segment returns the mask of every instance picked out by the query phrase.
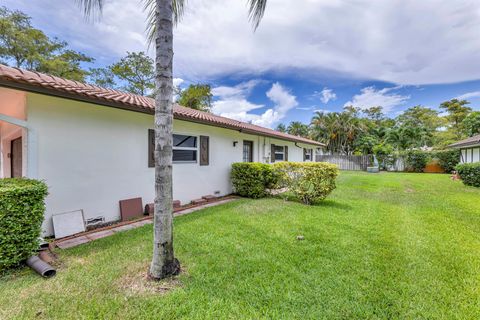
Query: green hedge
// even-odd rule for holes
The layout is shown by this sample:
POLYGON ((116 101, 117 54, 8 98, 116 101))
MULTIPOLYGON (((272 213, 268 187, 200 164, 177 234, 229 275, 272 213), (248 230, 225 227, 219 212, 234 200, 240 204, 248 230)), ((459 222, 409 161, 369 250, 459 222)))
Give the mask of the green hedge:
POLYGON ((439 160, 438 161, 439 165, 444 169, 446 173, 450 173, 455 170, 455 166, 460 162, 460 150, 443 150, 441 151, 436 151, 432 153, 432 157, 439 160))
POLYGON ((480 187, 480 163, 478 162, 474 163, 460 164, 456 166, 456 170, 460 176, 464 184, 469 186, 480 187))
POLYGON ((423 172, 427 164, 430 159, 430 154, 426 152, 418 150, 410 150, 405 153, 405 161, 406 167, 408 171, 421 172, 423 172))
POLYGON ((235 193, 241 196, 252 198, 260 198, 267 195, 267 189, 273 189, 276 185, 277 179, 271 165, 252 162, 250 163, 246 162, 244 163, 235 163, 232 165, 231 178, 234 190, 235 193))
POLYGON ((44 218, 45 205, 44 200, 47 194, 47 187, 43 182, 29 179, 0 179, 0 270, 17 265, 22 261, 29 257, 38 247, 38 239, 41 233, 41 225, 44 218))
POLYGON ((304 163, 300 162, 281 162, 273 165, 274 171, 278 177, 280 187, 285 187, 297 197, 301 201, 306 204, 311 204, 324 199, 336 188, 336 178, 339 172, 337 166, 329 163, 317 162, 304 163))

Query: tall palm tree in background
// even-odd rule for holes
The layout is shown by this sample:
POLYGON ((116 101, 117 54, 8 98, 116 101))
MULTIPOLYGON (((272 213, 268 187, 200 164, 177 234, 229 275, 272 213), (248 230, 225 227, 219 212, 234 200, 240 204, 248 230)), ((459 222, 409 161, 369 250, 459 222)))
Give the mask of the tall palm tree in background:
POLYGON ((286 131, 290 134, 303 137, 308 137, 309 130, 308 125, 301 123, 303 122, 296 121, 292 121, 289 125, 286 131))
MULTIPOLYGON (((180 262, 174 257, 173 238, 172 178, 172 153, 173 109, 172 105, 173 95, 172 65, 173 61, 173 30, 174 24, 178 23, 184 11, 186 0, 143 0, 147 18, 148 40, 155 43, 156 53, 155 61, 156 71, 155 83, 156 87, 155 94, 155 114, 154 118, 155 138, 155 198, 154 221, 154 243, 153 256, 149 273, 150 277, 154 279, 162 279, 171 275, 178 274, 180 270, 180 262)), ((250 20, 255 31, 264 15, 267 0, 247 0, 250 20)), ((101 13, 105 0, 76 0, 82 7, 86 16, 91 16, 97 13, 101 13)))

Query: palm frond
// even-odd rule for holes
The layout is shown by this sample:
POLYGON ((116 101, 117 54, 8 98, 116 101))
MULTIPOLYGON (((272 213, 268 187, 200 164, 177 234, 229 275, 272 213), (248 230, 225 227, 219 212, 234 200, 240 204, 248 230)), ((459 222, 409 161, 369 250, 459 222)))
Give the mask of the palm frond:
POLYGON ((75 0, 78 5, 83 9, 84 15, 85 17, 90 18, 97 19, 95 18, 100 17, 103 10, 104 0, 75 0))
POLYGON ((267 0, 248 0, 249 21, 251 22, 254 29, 255 30, 257 29, 264 15, 267 3, 267 0))
MULTIPOLYGON (((148 43, 151 44, 155 41, 155 34, 156 28, 155 30, 156 8, 156 0, 142 0, 144 4, 143 10, 147 13, 147 20, 146 18, 147 26, 146 28, 148 43)), ((177 25, 181 20, 183 16, 186 6, 187 0, 172 0, 173 19, 174 25, 177 25)))

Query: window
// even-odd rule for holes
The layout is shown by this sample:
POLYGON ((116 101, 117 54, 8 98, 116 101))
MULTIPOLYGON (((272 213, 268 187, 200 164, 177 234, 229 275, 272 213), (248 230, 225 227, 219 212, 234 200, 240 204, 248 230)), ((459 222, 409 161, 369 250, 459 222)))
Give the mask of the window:
POLYGON ((304 161, 311 161, 312 159, 312 153, 313 149, 304 149, 304 161))
POLYGON ((282 146, 275 145, 274 150, 275 157, 275 161, 283 161, 285 158, 285 148, 286 147, 282 146))
POLYGON ((243 162, 253 162, 253 142, 251 141, 243 141, 243 162))
POLYGON ((197 137, 193 136, 174 134, 173 137, 173 162, 197 162, 197 137))

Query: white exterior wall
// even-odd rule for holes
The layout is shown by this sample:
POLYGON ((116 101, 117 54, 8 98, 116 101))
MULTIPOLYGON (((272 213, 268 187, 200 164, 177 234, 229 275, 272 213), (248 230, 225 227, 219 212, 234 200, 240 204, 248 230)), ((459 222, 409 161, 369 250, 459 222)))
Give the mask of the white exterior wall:
MULTIPOLYGON (((53 234, 51 218, 53 214, 83 209, 85 219, 102 216, 108 221, 120 219, 119 200, 137 197, 142 197, 144 205, 154 201, 154 168, 148 168, 148 129, 153 127, 153 116, 145 114, 36 94, 27 94, 27 119, 29 127, 33 128, 37 135, 37 167, 39 179, 44 179, 49 187, 46 215, 43 230, 46 235, 53 234)), ((232 163, 242 161, 243 140, 253 141, 253 161, 266 162, 270 159, 270 143, 288 146, 289 161, 303 161, 303 150, 292 142, 241 133, 237 131, 184 121, 174 120, 174 133, 210 137, 209 166, 201 166, 197 163, 173 163, 173 191, 175 200, 179 200, 184 204, 205 195, 226 195, 232 192, 229 175, 232 163)), ((297 144, 301 147, 316 148, 305 144, 297 144)))
POLYGON ((463 149, 461 149, 461 162, 463 163, 467 163, 480 162, 480 146, 474 146, 474 147, 463 149))
MULTIPOLYGON (((22 149, 23 155, 27 155, 27 139, 26 130, 19 126, 0 120, 0 178, 7 178, 11 177, 11 166, 10 157, 11 141, 22 136, 23 151, 22 149)), ((0 115, 5 115, 20 120, 25 120, 26 118, 25 114, 26 94, 20 91, 4 88, 0 88, 0 115)), ((22 156, 22 171, 25 175, 27 166, 26 156, 22 156)))

